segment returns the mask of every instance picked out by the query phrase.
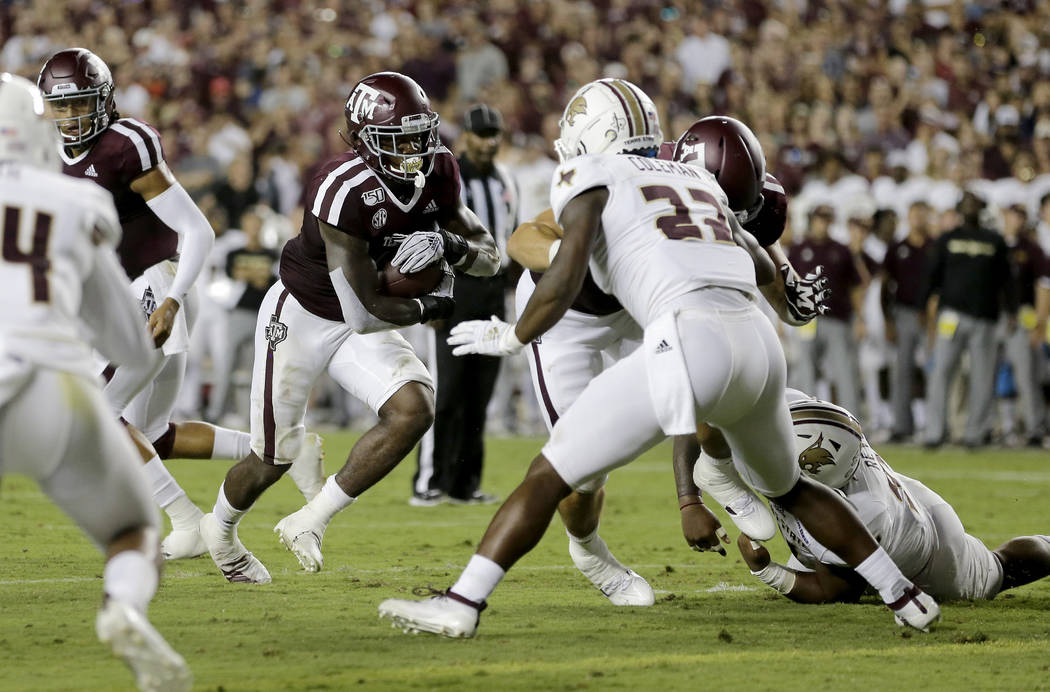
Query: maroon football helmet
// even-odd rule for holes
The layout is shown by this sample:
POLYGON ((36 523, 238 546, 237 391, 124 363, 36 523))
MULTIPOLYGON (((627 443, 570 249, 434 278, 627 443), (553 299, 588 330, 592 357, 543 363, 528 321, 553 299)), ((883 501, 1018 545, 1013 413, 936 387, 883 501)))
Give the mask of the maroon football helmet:
POLYGON ((101 134, 111 123, 115 111, 114 100, 114 83, 109 67, 97 56, 84 48, 71 48, 57 52, 48 59, 40 71, 37 84, 45 98, 60 117, 53 118, 66 146, 86 143, 101 134), (67 111, 74 114, 67 116, 63 114, 67 111))
POLYGON ((435 154, 440 144, 438 133, 439 116, 431 109, 427 95, 415 81, 404 75, 394 72, 381 72, 367 76, 355 85, 346 102, 345 115, 350 144, 367 165, 394 180, 414 182, 417 187, 422 187, 433 168, 435 154))
POLYGON ((702 166, 712 173, 727 196, 730 207, 742 224, 752 219, 760 210, 763 203, 762 191, 765 178, 765 158, 758 140, 750 129, 740 121, 726 116, 710 116, 697 121, 684 132, 675 144, 674 159, 679 162, 702 166))

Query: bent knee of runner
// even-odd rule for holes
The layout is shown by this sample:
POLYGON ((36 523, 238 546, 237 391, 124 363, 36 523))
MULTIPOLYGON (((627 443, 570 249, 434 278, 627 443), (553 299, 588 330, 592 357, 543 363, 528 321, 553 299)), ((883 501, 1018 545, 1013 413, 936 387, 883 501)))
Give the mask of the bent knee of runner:
POLYGON ((433 391, 428 387, 418 382, 408 382, 384 403, 378 412, 380 420, 385 424, 407 430, 421 437, 433 424, 435 415, 435 407, 433 391))

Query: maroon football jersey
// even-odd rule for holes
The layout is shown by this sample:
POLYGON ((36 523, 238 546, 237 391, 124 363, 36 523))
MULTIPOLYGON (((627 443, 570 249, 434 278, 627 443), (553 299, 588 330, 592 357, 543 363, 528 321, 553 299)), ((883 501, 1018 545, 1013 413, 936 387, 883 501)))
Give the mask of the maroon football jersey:
POLYGON ((318 224, 318 218, 345 233, 368 241, 370 254, 378 267, 384 266, 393 256, 401 239, 393 235, 433 229, 444 224, 458 209, 460 182, 458 164, 447 148, 441 147, 435 156, 434 167, 423 188, 410 188, 412 196, 407 202, 395 196, 384 180, 353 151, 347 151, 326 161, 306 187, 304 218, 300 234, 285 245, 280 263, 280 277, 286 288, 310 312, 325 319, 342 322, 343 314, 329 274, 324 243, 318 224))
POLYGON ((89 150, 72 159, 62 152, 63 172, 74 177, 90 179, 112 194, 122 227, 122 237, 117 249, 121 264, 130 278, 135 279, 149 267, 161 261, 174 258, 177 254, 178 238, 177 233, 161 221, 148 206, 142 196, 130 189, 132 181, 160 164, 164 159, 160 135, 149 125, 134 118, 123 118, 116 121, 97 137, 89 150))

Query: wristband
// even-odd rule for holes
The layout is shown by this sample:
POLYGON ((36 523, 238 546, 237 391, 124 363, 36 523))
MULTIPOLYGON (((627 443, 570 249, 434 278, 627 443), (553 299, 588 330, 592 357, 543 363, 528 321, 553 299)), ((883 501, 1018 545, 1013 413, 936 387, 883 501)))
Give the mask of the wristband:
POLYGON ((470 248, 466 240, 457 234, 450 233, 442 229, 440 232, 443 237, 443 256, 451 265, 455 266, 459 264, 469 252, 470 248))
POLYGON ((772 562, 761 570, 757 572, 751 570, 751 574, 781 594, 786 595, 794 588, 796 581, 796 573, 775 562, 772 562))
POLYGON ((697 500, 697 501, 690 502, 680 505, 680 511, 683 510, 688 507, 696 505, 703 505, 702 501, 697 500))
POLYGON ((555 257, 560 247, 561 243, 561 239, 556 239, 551 245, 548 252, 548 266, 553 263, 555 257))
POLYGON ((451 298, 444 296, 439 296, 427 295, 420 298, 414 299, 420 307, 421 315, 420 313, 419 323, 425 323, 432 320, 450 317, 453 311, 456 302, 451 298))

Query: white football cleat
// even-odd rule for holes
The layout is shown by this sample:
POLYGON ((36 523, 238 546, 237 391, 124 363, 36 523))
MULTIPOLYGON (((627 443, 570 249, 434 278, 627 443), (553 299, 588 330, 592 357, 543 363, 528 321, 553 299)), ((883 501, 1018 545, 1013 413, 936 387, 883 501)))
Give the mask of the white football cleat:
POLYGON ((914 585, 907 589, 902 597, 893 603, 887 605, 894 613, 896 624, 901 627, 910 627, 925 632, 929 632, 930 625, 940 620, 941 616, 939 606, 933 598, 914 585))
POLYGON ((393 620, 392 626, 401 628, 405 633, 427 632, 454 638, 469 638, 475 635, 481 612, 486 605, 471 604, 465 599, 459 599, 454 593, 421 600, 387 599, 379 605, 379 617, 393 620))
POLYGON ((208 549, 201 536, 198 526, 191 529, 184 529, 174 530, 165 537, 161 543, 161 554, 165 560, 172 560, 192 558, 207 554, 208 549))
POLYGON ((305 437, 299 454, 291 464, 287 473, 308 502, 319 493, 325 482, 323 439, 317 433, 307 433, 305 437))
POLYGON ((231 540, 224 540, 219 529, 218 522, 213 513, 203 515, 200 524, 200 532, 213 560, 224 576, 230 583, 240 583, 263 584, 271 582, 271 577, 267 569, 252 553, 248 552, 238 538, 235 529, 231 540))
POLYGON ((701 455, 694 465, 693 476, 694 483, 723 507, 739 530, 752 539, 758 541, 768 541, 776 535, 776 524, 770 511, 754 491, 743 482, 731 461, 723 464, 713 464, 706 460, 706 455, 701 455))
POLYGON ((100 641, 108 646, 115 655, 123 659, 135 675, 138 689, 148 692, 178 692, 191 690, 193 680, 192 674, 183 657, 173 650, 160 634, 148 621, 142 613, 128 604, 109 598, 96 617, 96 632, 100 641))
POLYGON ((586 547, 577 541, 569 539, 569 552, 577 569, 616 606, 652 606, 655 600, 655 595, 651 587, 645 579, 619 562, 611 553, 600 536, 595 535, 586 547))
POLYGON ((308 572, 317 572, 321 570, 324 561, 321 551, 321 545, 326 525, 316 520, 313 512, 307 505, 296 512, 285 517, 274 527, 274 531, 278 536, 281 543, 296 556, 303 569, 308 572))

